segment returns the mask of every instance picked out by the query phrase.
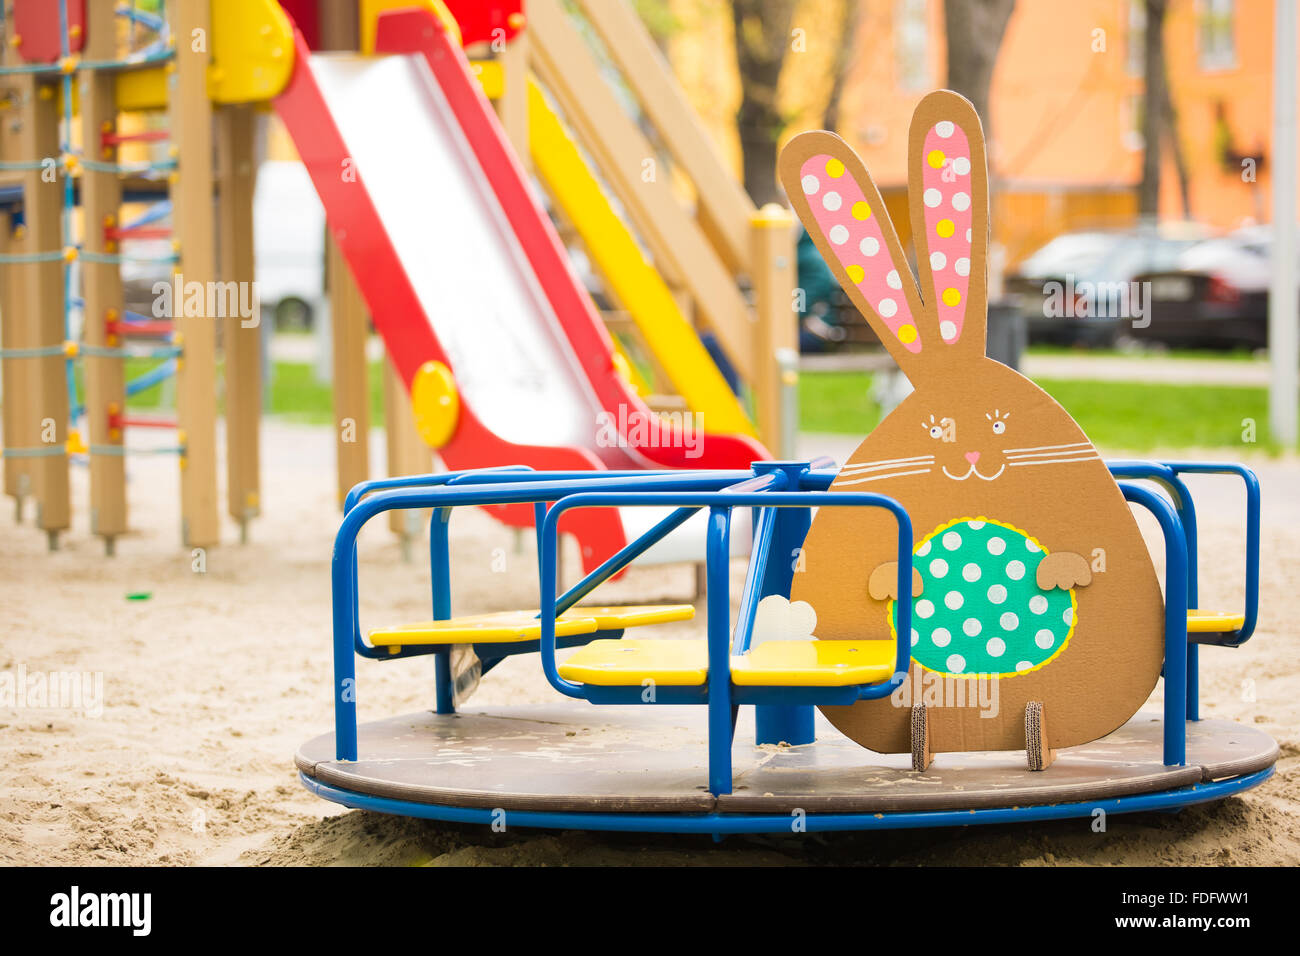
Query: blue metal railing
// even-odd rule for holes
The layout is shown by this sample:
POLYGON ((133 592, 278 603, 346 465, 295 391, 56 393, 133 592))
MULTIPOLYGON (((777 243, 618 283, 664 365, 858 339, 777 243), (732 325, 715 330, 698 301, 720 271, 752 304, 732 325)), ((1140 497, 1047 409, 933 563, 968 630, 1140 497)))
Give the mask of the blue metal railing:
MULTIPOLYGON (((454 507, 532 503, 537 528, 541 639, 522 650, 537 650, 546 680, 562 695, 599 702, 618 699, 610 690, 567 681, 559 675, 555 619, 696 514, 706 508, 707 630, 708 673, 704 691, 687 698, 664 695, 663 703, 688 700, 708 706, 710 787, 715 794, 730 792, 730 756, 739 697, 730 681, 730 656, 749 649, 759 600, 767 593, 788 593, 788 576, 772 575, 773 564, 784 560, 775 543, 806 533, 807 523, 782 527, 783 515, 806 515, 816 507, 878 507, 893 513, 898 526, 898 594, 911 592, 913 532, 908 514, 898 502, 877 493, 828 491, 836 473, 806 463, 764 462, 749 472, 537 472, 518 466, 382 479, 357 485, 347 494, 332 561, 337 756, 341 760, 357 760, 355 656, 378 658, 436 653, 437 710, 452 712, 449 648, 413 647, 394 655, 366 644, 361 637, 357 597, 357 534, 373 516, 395 510, 431 508, 430 541, 433 615, 437 621, 451 617, 448 523, 454 507), (578 508, 666 507, 669 514, 562 594, 557 594, 559 525, 563 515, 578 508), (754 543, 736 621, 731 622, 729 578, 731 517, 735 508, 753 508, 756 514, 754 543)), ((1149 510, 1160 525, 1165 546, 1164 763, 1177 766, 1186 762, 1186 719, 1197 719, 1196 646, 1188 641, 1187 612, 1197 602, 1196 513, 1191 494, 1181 474, 1224 474, 1240 476, 1246 487, 1246 604, 1244 625, 1224 641, 1234 647, 1251 637, 1258 617, 1259 482, 1249 469, 1232 464, 1127 462, 1109 464, 1126 500, 1149 510), (1156 482, 1169 496, 1138 484, 1136 480, 1156 482)), ((911 602, 902 601, 897 612, 895 674, 887 681, 850 688, 856 700, 889 696, 905 678, 910 662, 911 602)), ((774 711, 788 708, 766 705, 767 699, 740 694, 739 701, 774 711)))

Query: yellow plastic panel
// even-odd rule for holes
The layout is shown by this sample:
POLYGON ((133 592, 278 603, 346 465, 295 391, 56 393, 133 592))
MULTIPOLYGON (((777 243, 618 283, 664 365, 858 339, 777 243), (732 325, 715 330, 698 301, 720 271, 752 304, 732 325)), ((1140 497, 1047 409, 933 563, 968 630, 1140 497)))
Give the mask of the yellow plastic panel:
POLYGON ((1244 614, 1232 614, 1221 612, 1194 609, 1188 611, 1188 633, 1230 633, 1238 630, 1244 626, 1245 618, 1244 614))
POLYGON ((502 65, 499 61, 487 60, 472 61, 472 68, 483 89, 485 96, 490 100, 497 100, 503 95, 505 86, 504 71, 502 65))
MULTIPOLYGON (((457 617, 444 621, 432 621, 375 630, 368 635, 372 646, 387 646, 476 643, 504 643, 539 639, 542 630, 536 609, 457 617)), ((688 620, 694 617, 694 607, 690 605, 633 605, 619 606, 577 607, 561 615, 557 621, 556 636, 561 637, 592 633, 598 630, 624 629, 637 626, 688 620)))
POLYGON ((562 619, 571 614, 595 618, 599 630, 624 629, 637 626, 688 620, 694 618, 695 610, 692 605, 646 605, 648 606, 574 607, 567 615, 562 615, 562 619))
POLYGON ((612 292, 631 316, 671 382, 692 411, 702 413, 710 432, 755 435, 755 428, 657 271, 649 264, 631 233, 615 212, 576 146, 535 82, 529 81, 529 149, 537 170, 546 187, 580 235, 600 274, 608 281, 612 292))
MULTIPOLYGON (((522 610, 458 617, 443 621, 431 621, 372 631, 368 636, 372 646, 384 646, 478 643, 503 643, 539 639, 541 626, 537 610, 522 610)), ((592 633, 598 630, 596 618, 571 612, 557 620, 556 636, 568 636, 592 633)))
POLYGON ((164 109, 168 104, 167 83, 167 75, 165 67, 159 66, 145 69, 123 70, 116 73, 114 78, 117 104, 120 111, 129 112, 159 110, 164 109))
POLYGON ((864 641, 770 641, 759 644, 748 653, 731 659, 732 680, 736 685, 747 686, 820 687, 837 687, 879 682, 888 679, 894 672, 896 649, 895 642, 886 640, 864 641))
POLYGON ((661 686, 700 686, 706 682, 708 665, 707 647, 704 641, 646 640, 624 640, 596 640, 580 649, 558 667, 559 674, 567 680, 601 686, 639 686, 648 681, 661 686))
MULTIPOLYGON (((208 95, 213 102, 226 104, 264 102, 277 96, 287 85, 294 64, 294 46, 291 20, 275 0, 223 0, 211 5, 212 61, 208 77, 208 95)), ((178 42, 189 43, 188 38, 181 38, 178 42)))

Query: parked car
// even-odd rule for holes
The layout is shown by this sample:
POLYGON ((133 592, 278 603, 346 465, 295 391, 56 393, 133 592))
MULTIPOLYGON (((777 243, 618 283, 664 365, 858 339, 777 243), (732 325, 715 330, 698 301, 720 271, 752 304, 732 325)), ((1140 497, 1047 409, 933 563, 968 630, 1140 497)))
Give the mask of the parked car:
MULTIPOLYGON (((275 329, 311 329, 324 303, 324 239, 325 219, 323 209, 305 167, 298 162, 268 161, 259 166, 254 197, 254 225, 255 277, 263 317, 274 317, 275 329)), ((173 281, 172 242, 166 239, 130 240, 129 257, 122 268, 126 309, 151 318, 158 297, 154 290, 156 283, 173 281)), ((164 225, 171 223, 170 213, 157 221, 164 225)))
POLYGON ((1134 328, 1133 335, 1140 340, 1185 347, 1262 349, 1267 347, 1269 289, 1271 277, 1272 232, 1258 226, 1196 244, 1179 255, 1173 267, 1143 273, 1137 280, 1151 283, 1151 322, 1146 328, 1134 328))
POLYGON ((1030 342, 1112 347, 1134 322, 1144 321, 1145 298, 1137 298, 1141 290, 1132 284, 1139 274, 1172 266, 1179 255, 1207 236, 1200 228, 1182 226, 1168 229, 1145 228, 1122 231, 1084 231, 1060 234, 1023 261, 1005 280, 1006 293, 1025 318, 1030 342))
POLYGON ((818 353, 831 350, 842 344, 847 338, 845 310, 853 308, 806 230, 801 230, 797 245, 797 280, 804 297, 804 307, 798 325, 799 348, 801 353, 818 353))

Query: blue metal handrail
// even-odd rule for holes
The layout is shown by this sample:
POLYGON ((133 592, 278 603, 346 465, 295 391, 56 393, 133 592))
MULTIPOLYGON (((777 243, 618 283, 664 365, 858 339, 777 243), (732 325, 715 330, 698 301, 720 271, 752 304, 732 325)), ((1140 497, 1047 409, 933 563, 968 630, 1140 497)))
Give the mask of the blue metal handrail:
MULTIPOLYGON (((911 594, 912 530, 910 518, 899 503, 887 496, 863 492, 750 492, 646 491, 633 490, 624 492, 577 492, 560 498, 548 511, 544 525, 541 594, 541 654, 543 670, 552 686, 561 693, 579 699, 587 699, 585 685, 569 682, 559 675, 555 660, 556 556, 558 544, 558 521, 565 512, 580 507, 640 507, 644 506, 707 507, 714 511, 743 507, 770 508, 799 508, 849 506, 880 507, 892 512, 898 524, 898 594, 911 594)), ((887 695, 900 685, 910 659, 910 645, 906 637, 911 631, 911 605, 907 601, 899 602, 897 671, 887 684, 869 685, 874 693, 862 693, 861 699, 887 695)), ((708 564, 709 594, 728 592, 726 560, 708 564)), ((717 547, 715 537, 724 533, 712 519, 709 528, 709 546, 717 547)), ((730 639, 729 605, 726 615, 729 648, 730 639)))
POLYGON ((1127 501, 1139 503, 1152 513, 1160 525, 1165 540, 1165 653, 1164 676, 1165 680, 1163 761, 1166 766, 1180 766, 1186 764, 1186 740, 1188 656, 1187 625, 1187 594, 1188 586, 1186 538, 1176 511, 1164 497, 1147 488, 1127 482, 1120 482, 1119 486, 1127 501))

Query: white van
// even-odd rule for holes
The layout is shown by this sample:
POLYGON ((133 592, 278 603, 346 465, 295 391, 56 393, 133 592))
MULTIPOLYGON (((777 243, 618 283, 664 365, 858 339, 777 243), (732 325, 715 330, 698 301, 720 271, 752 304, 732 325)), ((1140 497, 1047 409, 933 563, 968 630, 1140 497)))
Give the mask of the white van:
POLYGON ((275 330, 306 330, 312 327, 324 304, 325 230, 324 211, 307 171, 300 162, 267 161, 262 163, 257 174, 254 201, 255 276, 264 316, 273 316, 275 330))

